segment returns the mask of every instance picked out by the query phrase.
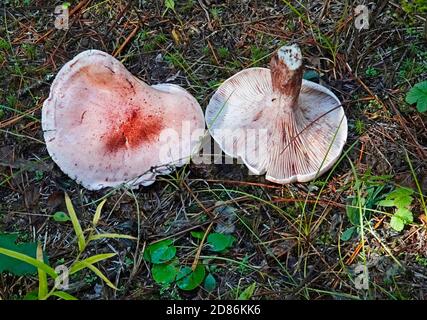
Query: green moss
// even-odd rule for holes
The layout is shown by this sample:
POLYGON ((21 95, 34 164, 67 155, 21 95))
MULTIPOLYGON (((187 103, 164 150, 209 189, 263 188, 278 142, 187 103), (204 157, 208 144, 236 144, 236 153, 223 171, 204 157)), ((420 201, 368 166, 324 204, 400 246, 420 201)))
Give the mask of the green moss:
POLYGON ((225 59, 229 58, 230 54, 229 49, 225 47, 219 47, 218 50, 218 54, 221 59, 225 59))
POLYGON ((250 47, 251 53, 251 54, 250 58, 252 63, 252 66, 258 66, 265 60, 268 55, 268 51, 267 51, 263 48, 254 45, 250 47))
POLYGON ((11 49, 11 45, 6 39, 2 38, 0 38, 0 50, 9 50, 11 49))
POLYGON ((158 45, 166 43, 168 40, 167 36, 163 33, 160 33, 155 36, 153 41, 158 45))

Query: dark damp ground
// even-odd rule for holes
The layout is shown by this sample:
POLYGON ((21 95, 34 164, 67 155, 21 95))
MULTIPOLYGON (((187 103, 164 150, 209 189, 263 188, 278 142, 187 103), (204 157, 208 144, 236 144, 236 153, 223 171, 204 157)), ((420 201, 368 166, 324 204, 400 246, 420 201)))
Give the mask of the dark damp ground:
MULTIPOLYGON (((234 299, 255 282, 252 299, 421 299, 427 297, 427 213, 420 193, 427 194, 427 141, 426 116, 405 102, 405 95, 412 86, 427 78, 425 16, 396 1, 379 1, 371 10, 368 30, 355 29, 352 3, 348 1, 304 1, 300 2, 243 0, 237 1, 175 0, 175 8, 167 10, 163 1, 71 1, 70 27, 67 31, 54 29, 54 9, 61 1, 6 0, 1 3, 0 26, 0 232, 18 233, 20 242, 41 241, 52 266, 72 263, 78 256, 76 237, 70 222, 57 222, 50 216, 59 211, 65 211, 64 191, 70 196, 83 229, 89 228, 99 199, 107 199, 96 231, 132 235, 140 240, 114 239, 92 241, 83 253, 82 258, 114 251, 117 255, 96 265, 119 290, 113 290, 87 269, 73 275, 69 292, 81 299, 143 299, 166 298, 199 299, 234 299), (304 53, 307 75, 331 89, 343 102, 349 125, 348 152, 333 172, 307 184, 275 185, 258 176, 249 175, 243 165, 222 165, 192 164, 161 178, 152 186, 135 190, 117 190, 87 191, 63 174, 50 158, 45 147, 40 122, 42 102, 47 98, 51 82, 62 65, 83 50, 94 48, 113 54, 135 75, 149 84, 168 82, 181 85, 192 93, 204 109, 218 84, 242 69, 255 66, 267 67, 272 53, 281 45, 290 42, 299 43, 304 53), (216 280, 215 286, 200 286, 190 291, 181 290, 176 283, 161 286, 153 280, 150 263, 142 258, 143 251, 152 243, 166 238, 173 239, 179 266, 191 266, 196 259, 216 280), (414 189, 409 209, 414 219, 399 232, 392 230, 390 222, 395 209, 378 206, 378 201, 399 185, 414 189), (198 252, 201 242, 192 231, 229 233, 236 239, 226 251, 216 252, 206 242, 198 252), (366 266, 369 273, 369 290, 361 288, 360 266, 366 266), (355 207, 364 221, 353 227, 355 207), (345 239, 352 230, 356 231, 350 239, 345 239)), ((0 299, 19 299, 38 287, 37 276, 20 277, 3 272, 0 282, 0 299)))

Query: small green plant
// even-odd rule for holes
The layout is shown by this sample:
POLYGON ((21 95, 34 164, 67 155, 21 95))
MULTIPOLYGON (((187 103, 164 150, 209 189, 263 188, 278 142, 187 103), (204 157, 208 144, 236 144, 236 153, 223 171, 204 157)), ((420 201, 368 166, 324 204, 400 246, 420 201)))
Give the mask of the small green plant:
POLYGON ((142 46, 144 52, 149 52, 154 50, 155 48, 155 43, 149 39, 149 35, 148 31, 144 30, 141 30, 136 36, 135 42, 137 42, 139 46, 142 46))
POLYGON ((336 58, 340 47, 338 37, 331 37, 322 32, 319 28, 317 28, 315 34, 314 34, 317 40, 322 47, 328 51, 332 58, 334 65, 336 62, 336 58))
POLYGON ((412 195, 414 190, 401 187, 394 190, 387 195, 384 200, 378 202, 378 205, 384 207, 395 207, 394 213, 390 221, 390 226, 395 230, 399 232, 402 231, 405 225, 409 224, 413 222, 413 215, 410 209, 413 199, 412 195))
POLYGON ((185 0, 185 4, 183 0, 180 4, 181 4, 180 11, 184 13, 191 13, 194 8, 196 0, 185 0))
POLYGON ((163 16, 170 10, 174 12, 175 16, 177 14, 175 8, 175 1, 173 0, 166 0, 164 1, 165 11, 163 12, 163 16))
POLYGON ((143 51, 147 53, 155 50, 155 44, 151 42, 147 42, 149 43, 145 43, 143 46, 143 51))
POLYGON ((210 51, 210 48, 206 45, 202 48, 202 52, 205 56, 209 55, 210 51))
POLYGON ((148 31, 146 30, 142 30, 138 32, 135 38, 135 42, 138 42, 140 44, 144 43, 148 38, 148 31))
POLYGON ((153 264, 151 269, 151 273, 153 278, 155 282, 163 286, 168 285, 174 282, 179 271, 178 266, 178 261, 179 260, 175 259, 176 253, 176 248, 173 244, 173 242, 170 238, 150 245, 145 249, 143 256, 145 260, 153 264))
POLYGON ((6 51, 11 49, 11 45, 6 39, 2 38, 0 38, 0 50, 4 50, 6 51))
POLYGON ((365 219, 369 219, 371 215, 371 211, 380 199, 385 186, 382 180, 387 177, 382 177, 370 176, 368 172, 361 180, 357 182, 360 185, 355 185, 354 189, 361 189, 361 197, 351 196, 347 198, 348 205, 346 207, 347 216, 352 226, 348 228, 342 233, 341 238, 342 241, 347 241, 360 233, 361 223, 360 219, 362 215, 365 219))
POLYGON ((415 261, 420 265, 424 267, 427 267, 427 258, 423 257, 424 256, 417 255, 415 261))
POLYGON ((268 52, 262 48, 254 45, 250 47, 251 53, 250 60, 251 58, 251 64, 252 66, 256 66, 260 64, 268 55, 268 52))
POLYGON ((70 217, 64 212, 60 211, 58 211, 52 215, 53 220, 57 222, 66 222, 71 221, 70 217))
POLYGON ((147 247, 144 253, 144 258, 148 261, 154 264, 161 264, 169 261, 173 259, 176 255, 177 248, 173 244, 173 240, 167 238, 166 240, 155 243, 147 247))
POLYGON ((374 77, 378 76, 379 72, 377 69, 371 66, 369 66, 365 71, 365 75, 368 77, 374 77))
POLYGON ((240 69, 242 66, 241 62, 240 61, 236 59, 237 60, 228 61, 226 65, 226 68, 230 71, 236 72, 235 71, 240 69))
POLYGON ((186 266, 181 267, 179 271, 176 279, 177 285, 181 290, 190 291, 196 288, 202 283, 205 278, 206 274, 205 266, 199 263, 194 270, 190 267, 186 266))
POLYGON ((242 291, 238 297, 238 300, 250 300, 254 293, 256 288, 256 284, 255 282, 248 286, 243 292, 242 291))
MULTIPOLYGON (((186 291, 190 291, 202 285, 209 292, 213 291, 216 286, 216 280, 212 273, 216 270, 213 266, 208 267, 201 263, 193 264, 193 266, 181 265, 177 255, 177 249, 172 239, 166 239, 149 245, 145 250, 143 256, 146 261, 151 263, 151 273, 154 281, 162 287, 163 291, 169 288, 174 282, 179 289, 186 291)), ((231 247, 235 240, 235 236, 216 233, 212 233, 207 236, 206 244, 212 252, 224 252, 231 247)), ((205 237, 205 232, 201 231, 192 231, 191 236, 202 241, 205 237)))
POLYGON ((409 104, 416 104, 417 110, 420 112, 426 112, 427 110, 427 81, 424 81, 417 84, 407 93, 405 101, 409 104))
POLYGON ((424 0, 401 0, 400 2, 402 7, 405 12, 410 13, 426 13, 427 11, 427 2, 424 0))
POLYGON ((203 282, 205 275, 205 267, 199 263, 193 271, 191 267, 183 266, 179 267, 179 261, 176 257, 176 248, 173 244, 173 240, 167 239, 162 241, 152 244, 146 248, 144 255, 144 259, 153 264, 151 271, 154 281, 162 286, 169 285, 175 282, 180 289, 188 291, 196 288, 203 282))
MULTIPOLYGON (((21 254, 34 259, 36 258, 37 244, 38 243, 32 242, 17 243, 18 238, 18 234, 0 234, 0 250, 5 249, 16 253, 21 254)), ((37 272, 37 268, 32 265, 27 263, 23 261, 4 254, 0 254, 0 273, 7 272, 18 276, 29 275, 33 274, 37 272)), ((47 258, 44 254, 44 261, 47 262, 47 258)))
POLYGON ((222 9, 218 7, 212 7, 210 10, 210 14, 211 14, 214 20, 219 20, 220 18, 221 13, 222 15, 222 9))
POLYGON ((210 273, 206 276, 203 287, 209 292, 213 292, 217 285, 217 283, 215 277, 210 273))
MULTIPOLYGON (((231 247, 236 239, 234 236, 226 234, 218 233, 214 232, 216 233, 211 233, 207 238, 207 244, 210 248, 211 251, 216 252, 224 252, 231 247)), ((200 232, 194 231, 190 233, 194 238, 202 240, 204 236, 204 232, 200 232)))
POLYGON ((35 173, 35 177, 36 181, 41 181, 43 179, 44 175, 43 171, 39 170, 36 170, 35 173))
POLYGON ((31 0, 15 0, 14 2, 15 6, 20 6, 24 5, 25 6, 29 6, 31 4, 31 0))
POLYGON ((83 281, 87 284, 91 285, 95 283, 97 279, 97 276, 93 274, 88 274, 84 277, 83 281))
POLYGON ((364 133, 365 129, 365 125, 363 121, 359 119, 356 119, 355 124, 355 130, 358 135, 362 135, 364 133))
POLYGON ((128 268, 132 266, 133 264, 134 266, 134 261, 133 259, 129 257, 125 257, 124 262, 124 263, 128 268))
POLYGON ((175 68, 184 70, 185 72, 187 69, 187 64, 184 58, 179 52, 174 52, 176 53, 170 53, 166 54, 165 59, 168 63, 174 66, 175 68))
POLYGON ((11 107, 11 109, 15 108, 16 105, 18 101, 16 96, 12 94, 10 94, 6 97, 6 101, 10 109, 11 107))
POLYGON ((211 233, 207 238, 207 244, 212 248, 210 249, 214 252, 223 252, 225 251, 232 246, 235 240, 236 240, 234 236, 230 235, 227 235, 219 233, 211 233))
MULTIPOLYGON (((419 33, 416 27, 408 27, 404 29, 406 30, 405 31, 408 35, 413 36, 418 36, 419 34, 419 33)), ((413 53, 413 48, 411 48, 410 49, 413 53)), ((411 47, 415 46, 413 45, 415 44, 411 44, 411 47)))
POLYGON ((249 271, 249 268, 247 266, 249 262, 250 257, 251 256, 247 254, 243 257, 242 262, 242 264, 240 264, 238 269, 240 273, 240 274, 244 274, 249 271))
MULTIPOLYGON (((8 242, 0 243, 0 259, 4 260, 0 262, 0 266, 9 266, 8 269, 0 270, 0 272, 7 271, 14 273, 23 272, 21 268, 26 268, 24 274, 38 273, 38 290, 27 293, 25 299, 34 299, 45 300, 54 297, 66 300, 75 300, 76 298, 64 291, 60 290, 61 285, 61 281, 55 281, 55 284, 49 289, 48 275, 54 280, 60 279, 61 274, 52 268, 48 263, 44 254, 40 243, 34 249, 34 244, 13 245, 15 239, 9 235, 8 242), (13 265, 10 265, 10 259, 12 259, 13 265), (9 262, 9 264, 3 264, 4 261, 9 262)), ((71 263, 68 268, 70 277, 83 270, 88 269, 98 278, 99 278, 112 288, 117 289, 109 279, 94 265, 97 263, 113 257, 116 253, 111 253, 97 254, 84 259, 80 259, 89 243, 96 240, 108 238, 121 238, 134 240, 136 238, 126 235, 108 233, 100 234, 95 234, 95 229, 99 221, 105 200, 100 203, 97 208, 92 222, 92 226, 83 231, 69 196, 65 193, 65 201, 69 218, 72 222, 73 228, 77 238, 78 250, 78 255, 71 263)))
POLYGON ((160 45, 167 42, 168 38, 167 37, 164 33, 160 33, 158 34, 154 37, 153 42, 154 42, 158 45, 160 45))
POLYGON ((35 59, 37 53, 36 50, 36 46, 29 44, 23 44, 22 47, 23 52, 25 53, 28 59, 35 59))
POLYGON ((382 107, 380 103, 377 100, 373 99, 374 100, 370 100, 368 104, 366 106, 366 110, 369 112, 374 113, 382 109, 382 107))
MULTIPOLYGON (((422 53, 419 58, 420 59, 407 58, 404 60, 398 72, 398 79, 401 81, 406 81, 411 78, 420 76, 421 75, 425 72, 427 71, 427 63, 423 60, 421 60, 423 55, 422 53)), ((423 52, 422 49, 421 52, 423 52)))
POLYGON ((225 59, 229 58, 230 54, 229 49, 226 47, 219 47, 218 50, 218 54, 220 58, 224 60, 225 59))

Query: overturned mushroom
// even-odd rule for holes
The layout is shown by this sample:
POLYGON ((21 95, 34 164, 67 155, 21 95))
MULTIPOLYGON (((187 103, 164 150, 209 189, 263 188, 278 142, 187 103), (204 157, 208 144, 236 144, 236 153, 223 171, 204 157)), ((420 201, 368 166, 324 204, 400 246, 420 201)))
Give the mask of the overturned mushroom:
POLYGON ((339 100, 331 91, 320 85, 303 79, 302 53, 297 45, 281 47, 273 57, 270 64, 270 70, 265 68, 252 68, 241 71, 223 83, 210 100, 205 116, 209 131, 214 139, 226 154, 236 158, 240 157, 253 174, 266 174, 266 179, 278 183, 305 182, 315 178, 331 168, 340 155, 347 137, 347 120, 339 100))
POLYGON ((113 187, 123 184, 133 187, 140 185, 148 185, 154 182, 156 175, 170 173, 175 166, 181 166, 188 162, 191 155, 198 150, 199 139, 204 133, 204 116, 199 104, 187 91, 176 85, 164 84, 149 86, 135 77, 117 60, 105 52, 94 50, 89 50, 81 53, 64 65, 57 75, 52 85, 49 97, 44 103, 42 111, 42 126, 48 151, 52 158, 65 173, 87 188, 95 190, 105 187, 113 187))

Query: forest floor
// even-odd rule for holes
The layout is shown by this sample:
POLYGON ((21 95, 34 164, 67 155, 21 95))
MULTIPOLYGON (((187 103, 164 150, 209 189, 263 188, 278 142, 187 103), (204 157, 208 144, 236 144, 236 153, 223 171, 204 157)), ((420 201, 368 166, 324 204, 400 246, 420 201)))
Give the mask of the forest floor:
MULTIPOLYGON (((80 299, 233 299, 237 298, 270 299, 427 299, 427 144, 426 115, 405 102, 406 92, 427 76, 426 17, 403 9, 399 1, 379 1, 370 9, 369 28, 360 30, 355 27, 354 4, 350 1, 318 1, 240 0, 234 1, 176 0, 174 8, 166 9, 164 1, 84 0, 70 2, 69 30, 59 30, 54 27, 54 9, 61 1, 3 0, 0 11, 0 232, 18 235, 18 243, 40 242, 52 267, 99 254, 112 252, 117 254, 94 265, 118 288, 114 290, 90 270, 85 269, 72 275, 68 292, 80 299), (149 84, 168 82, 181 85, 196 97, 203 109, 220 83, 242 69, 256 66, 267 67, 271 56, 279 46, 288 43, 298 43, 304 53, 307 77, 330 88, 343 103, 349 126, 348 140, 337 166, 313 182, 279 185, 266 181, 263 176, 249 175, 245 165, 190 164, 158 179, 153 185, 136 190, 118 189, 88 191, 63 174, 47 153, 40 121, 43 101, 48 97, 51 82, 62 65, 84 50, 99 49, 114 55, 136 76, 149 84), (130 235, 137 239, 103 239, 91 241, 80 255, 72 223, 53 218, 56 212, 67 212, 64 193, 69 195, 83 229, 90 228, 97 205, 106 198, 96 232, 130 235), (396 209, 378 204, 394 190, 405 193, 403 187, 412 189, 406 208, 414 218, 404 222, 403 230, 395 231, 391 221, 396 209), (176 279, 169 281, 160 273, 187 270, 194 262, 205 270, 193 275, 194 289, 176 279), (158 269, 154 255, 143 258, 143 252, 156 251, 152 243, 162 244, 170 269, 158 269)), ((0 299, 20 299, 38 288, 38 275, 19 276, 3 271, 0 280, 0 299)))

